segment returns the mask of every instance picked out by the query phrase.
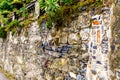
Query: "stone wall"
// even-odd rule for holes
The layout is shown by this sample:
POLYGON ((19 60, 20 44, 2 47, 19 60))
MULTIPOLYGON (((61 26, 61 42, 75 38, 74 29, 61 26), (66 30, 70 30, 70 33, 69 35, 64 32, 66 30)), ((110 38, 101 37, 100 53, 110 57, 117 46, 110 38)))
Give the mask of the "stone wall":
POLYGON ((120 12, 120 1, 119 0, 115 0, 114 9, 114 14, 112 22, 114 23, 112 26, 112 37, 114 38, 112 38, 111 53, 110 57, 111 63, 110 62, 111 66, 111 70, 113 71, 112 80, 118 79, 119 80, 120 78, 120 60, 119 62, 120 58, 120 14, 119 16, 120 12))
POLYGON ((29 26, 28 28, 24 28, 22 29, 20 34, 16 33, 12 36, 12 33, 7 33, 9 34, 6 40, 4 40, 0 39, 0 66, 7 71, 8 71, 15 76, 17 80, 62 80, 67 79, 76 80, 85 80, 86 69, 88 60, 89 58, 88 49, 89 45, 88 44, 90 39, 89 28, 91 24, 90 21, 95 12, 94 10, 98 8, 96 8, 92 11, 88 12, 84 11, 79 14, 73 15, 73 20, 68 21, 68 23, 65 23, 66 27, 61 27, 57 28, 53 26, 51 30, 46 29, 45 21, 44 20, 40 26, 37 21, 32 22, 29 26))
POLYGON ((88 13, 84 12, 76 17, 71 21, 72 22, 67 23, 67 27, 62 27, 57 30, 57 29, 53 27, 51 30, 48 30, 45 25, 45 24, 44 20, 43 23, 39 26, 36 20, 29 25, 29 28, 24 28, 22 29, 20 34, 16 33, 12 36, 11 32, 7 34, 9 34, 6 40, 4 40, 0 39, 0 65, 1 67, 15 76, 17 80, 62 80, 65 78, 72 78, 72 80, 76 79, 76 76, 80 73, 84 80, 85 78, 85 74, 88 58, 87 47, 88 46, 84 43, 87 42, 87 36, 82 38, 81 34, 83 35, 86 34, 86 35, 88 34, 83 31, 81 32, 81 26, 88 27, 89 22, 89 18, 88 13), (86 17, 85 19, 82 17, 86 17), (87 24, 86 22, 87 20, 87 24), (83 43, 82 41, 83 39, 83 43))

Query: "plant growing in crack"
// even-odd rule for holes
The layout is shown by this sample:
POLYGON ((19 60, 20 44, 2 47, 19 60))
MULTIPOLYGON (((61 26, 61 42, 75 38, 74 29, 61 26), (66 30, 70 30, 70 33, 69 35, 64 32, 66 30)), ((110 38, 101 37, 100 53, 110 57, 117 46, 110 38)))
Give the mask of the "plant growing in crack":
POLYGON ((59 7, 58 1, 60 0, 47 0, 43 1, 45 0, 40 0, 39 3, 40 3, 40 7, 42 11, 46 11, 44 12, 48 15, 48 19, 46 25, 48 27, 52 26, 53 17, 54 17, 57 11, 59 11, 60 8, 59 7))

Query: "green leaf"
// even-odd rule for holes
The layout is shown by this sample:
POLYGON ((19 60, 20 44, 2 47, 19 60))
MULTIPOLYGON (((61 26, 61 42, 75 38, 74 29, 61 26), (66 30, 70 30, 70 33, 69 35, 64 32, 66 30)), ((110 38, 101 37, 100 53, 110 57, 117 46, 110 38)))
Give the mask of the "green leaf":
POLYGON ((17 20, 12 21, 8 26, 7 25, 6 31, 10 31, 15 28, 18 27, 20 27, 19 21, 17 20))
POLYGON ((0 5, 0 11, 6 10, 10 11, 13 10, 13 5, 7 1, 5 0, 1 2, 0 5))
POLYGON ((65 5, 72 4, 74 0, 62 0, 62 1, 65 5))
POLYGON ((0 38, 6 38, 7 34, 6 30, 5 32, 5 27, 0 27, 0 38))

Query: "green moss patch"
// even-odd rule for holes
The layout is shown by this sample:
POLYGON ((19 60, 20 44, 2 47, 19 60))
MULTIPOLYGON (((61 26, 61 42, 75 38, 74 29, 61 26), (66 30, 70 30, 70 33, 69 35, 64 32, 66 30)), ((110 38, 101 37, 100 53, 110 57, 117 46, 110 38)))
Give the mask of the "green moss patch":
POLYGON ((7 36, 7 32, 5 31, 5 27, 0 27, 0 38, 6 38, 7 36))
POLYGON ((9 80, 16 80, 14 76, 8 72, 4 70, 0 67, 0 72, 2 72, 8 79, 9 80))

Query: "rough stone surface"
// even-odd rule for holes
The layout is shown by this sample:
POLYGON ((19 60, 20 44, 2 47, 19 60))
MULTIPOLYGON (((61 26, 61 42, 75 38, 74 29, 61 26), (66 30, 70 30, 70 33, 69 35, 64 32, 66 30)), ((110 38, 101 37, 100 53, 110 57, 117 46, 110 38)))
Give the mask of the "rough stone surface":
POLYGON ((111 74, 113 80, 118 79, 119 80, 120 78, 120 60, 119 62, 120 58, 120 15, 119 17, 120 11, 120 1, 118 0, 115 1, 117 2, 113 5, 115 5, 114 9, 114 13, 113 20, 112 20, 114 24, 112 26, 112 35, 113 39, 112 37, 111 49, 111 53, 110 57, 111 63, 111 71, 112 69, 111 74))
POLYGON ((0 73, 0 80, 8 80, 4 74, 0 73))
MULTIPOLYGON (((18 35, 17 33, 12 36, 11 33, 8 33, 7 39, 5 40, 0 39, 0 65, 1 67, 15 76, 17 80, 77 80, 85 80, 86 71, 87 69, 87 65, 89 57, 88 50, 89 45, 88 45, 90 38, 89 30, 90 20, 92 15, 91 12, 82 12, 76 17, 74 17, 76 18, 67 24, 70 24, 66 27, 62 28, 62 30, 58 30, 55 28, 54 27, 50 30, 47 29, 44 22, 39 26, 37 22, 37 21, 32 22, 29 27, 25 29, 25 28, 22 29, 20 34, 18 35)), ((92 70, 93 74, 96 74, 96 72, 92 70)), ((96 58, 94 55, 93 58, 96 58)), ((104 24, 107 25, 107 24, 108 23, 104 24)), ((115 48, 116 50, 116 45, 115 48)))
POLYGON ((24 29, 21 30, 21 34, 18 35, 17 33, 12 36, 10 32, 6 40, 2 41, 4 40, 0 39, 0 66, 5 70, 16 76, 14 77, 18 80, 61 80, 67 79, 69 78, 73 80, 76 78, 71 76, 70 77, 70 72, 77 76, 78 73, 84 77, 85 77, 85 68, 88 60, 88 56, 86 55, 82 56, 82 51, 86 51, 87 50, 83 50, 81 45, 82 43, 80 34, 80 30, 77 30, 78 26, 78 24, 74 22, 76 24, 72 24, 72 26, 62 28, 62 31, 57 31, 55 30, 57 29, 53 28, 50 30, 49 30, 45 27, 45 23, 41 23, 43 24, 40 26, 38 24, 36 20, 34 23, 33 21, 27 29, 22 28, 24 29), (74 28, 76 30, 73 30, 73 26, 74 28), (84 61, 82 60, 85 58, 86 58, 84 61), (27 31, 27 35, 26 33, 27 31))

